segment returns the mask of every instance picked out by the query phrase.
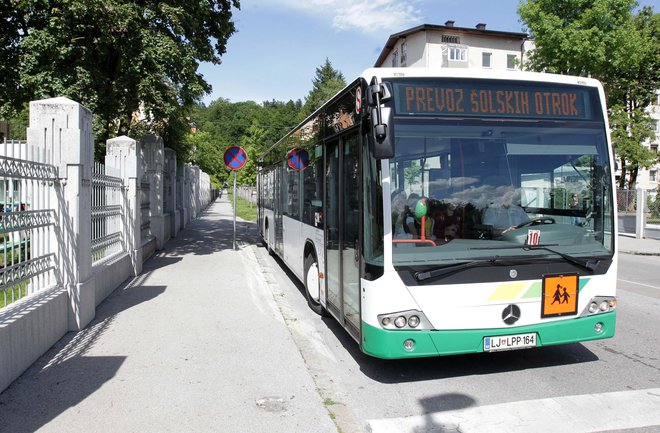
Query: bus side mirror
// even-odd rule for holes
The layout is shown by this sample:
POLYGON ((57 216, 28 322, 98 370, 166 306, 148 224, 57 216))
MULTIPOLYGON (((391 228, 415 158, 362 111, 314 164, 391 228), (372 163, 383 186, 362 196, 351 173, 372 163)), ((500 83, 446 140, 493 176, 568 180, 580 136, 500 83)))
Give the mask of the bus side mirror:
POLYGON ((391 108, 381 106, 381 103, 386 102, 391 99, 392 92, 388 83, 384 83, 378 84, 374 76, 372 83, 367 89, 367 102, 370 111, 371 131, 369 135, 370 140, 373 146, 374 156, 377 159, 388 159, 394 157, 394 143, 392 129, 393 121, 393 113, 391 108))

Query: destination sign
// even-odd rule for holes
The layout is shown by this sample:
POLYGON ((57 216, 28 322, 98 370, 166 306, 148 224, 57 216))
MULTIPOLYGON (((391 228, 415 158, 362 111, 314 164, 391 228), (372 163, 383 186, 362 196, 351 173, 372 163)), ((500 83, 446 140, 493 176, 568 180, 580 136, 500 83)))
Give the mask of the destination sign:
POLYGON ((431 81, 417 81, 393 82, 396 114, 406 115, 466 117, 488 117, 529 118, 567 120, 599 120, 602 116, 600 110, 594 109, 599 105, 593 102, 596 89, 573 86, 523 82, 497 82, 466 80, 443 80, 431 81))

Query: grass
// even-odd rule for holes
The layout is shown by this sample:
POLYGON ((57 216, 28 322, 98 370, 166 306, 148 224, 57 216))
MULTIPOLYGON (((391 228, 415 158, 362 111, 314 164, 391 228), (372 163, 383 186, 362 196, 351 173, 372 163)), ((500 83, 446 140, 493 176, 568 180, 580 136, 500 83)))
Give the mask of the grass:
MULTIPOLYGON (((241 198, 242 197, 236 196, 236 215, 242 219, 247 221, 256 222, 257 220, 257 208, 256 204, 253 204, 248 201, 241 198)), ((232 191, 228 191, 228 198, 229 202, 233 205, 233 196, 232 191)))
POLYGON ((25 282, 15 285, 0 292, 0 309, 26 296, 27 294, 26 288, 26 284, 25 282), (12 291, 13 293, 13 300, 12 297, 12 291))

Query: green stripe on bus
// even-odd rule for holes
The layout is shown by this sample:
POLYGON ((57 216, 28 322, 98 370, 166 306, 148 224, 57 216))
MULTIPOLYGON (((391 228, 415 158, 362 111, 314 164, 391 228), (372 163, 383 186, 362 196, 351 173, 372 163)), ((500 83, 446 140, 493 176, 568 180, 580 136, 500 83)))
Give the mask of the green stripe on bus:
POLYGON ((538 347, 609 338, 615 335, 616 311, 597 315, 525 326, 490 329, 466 330, 397 331, 378 328, 363 322, 362 327, 362 350, 366 353, 376 357, 388 359, 423 357, 483 352, 483 338, 489 336, 508 335, 530 333, 534 332, 538 334, 538 347), (408 338, 415 341, 414 349, 410 351, 404 349, 403 344, 408 338), (603 330, 600 334, 595 332, 594 327, 599 322, 603 324, 603 330))

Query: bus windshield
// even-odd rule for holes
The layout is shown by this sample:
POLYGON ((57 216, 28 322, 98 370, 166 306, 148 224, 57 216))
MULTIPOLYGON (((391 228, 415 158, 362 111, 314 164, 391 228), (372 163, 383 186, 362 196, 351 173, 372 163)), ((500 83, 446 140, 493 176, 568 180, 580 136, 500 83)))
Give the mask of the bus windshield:
POLYGON ((395 157, 389 160, 391 195, 393 262, 395 266, 427 265, 445 265, 490 257, 550 257, 553 253, 547 249, 526 247, 533 245, 545 246, 564 255, 586 259, 592 257, 612 257, 613 207, 606 132, 603 121, 588 121, 474 118, 468 119, 409 117, 397 116, 395 120, 395 157))

